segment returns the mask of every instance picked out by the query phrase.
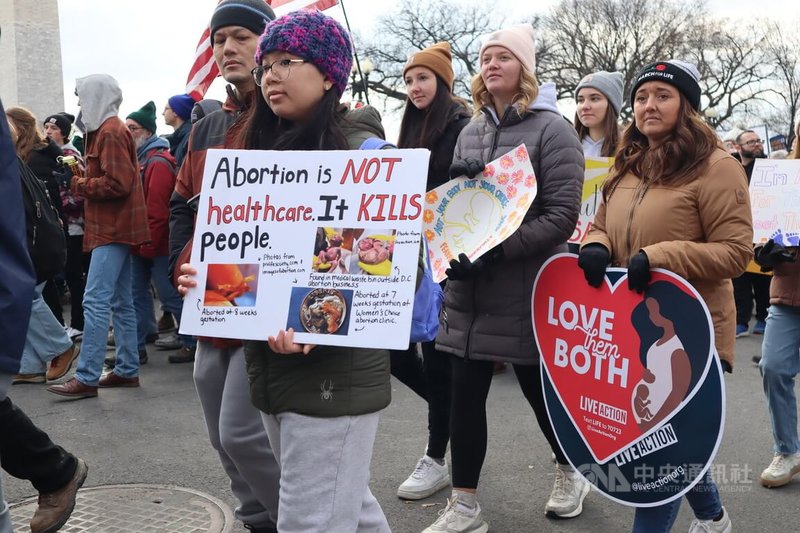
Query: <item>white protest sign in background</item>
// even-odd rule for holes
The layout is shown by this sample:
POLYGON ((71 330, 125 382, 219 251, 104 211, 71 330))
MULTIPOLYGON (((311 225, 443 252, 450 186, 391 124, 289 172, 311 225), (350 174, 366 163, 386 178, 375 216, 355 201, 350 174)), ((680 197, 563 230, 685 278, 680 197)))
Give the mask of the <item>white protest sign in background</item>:
POLYGON ((536 195, 537 187, 536 180, 527 150, 523 144, 487 164, 484 171, 474 179, 464 177, 456 178, 428 192, 425 197, 425 209, 423 217, 430 254, 433 279, 438 282, 445 279, 449 262, 463 252, 473 261, 507 238, 518 228, 536 195))
POLYGON ((749 188, 751 200, 754 235, 754 243, 759 244, 772 239, 784 246, 797 246, 800 233, 800 160, 757 159, 754 165, 749 188))
POLYGON ((408 346, 421 236, 421 223, 429 152, 425 150, 290 151, 208 150, 190 262, 198 269, 197 286, 185 296, 180 333, 210 337, 263 340, 283 329, 294 328, 296 342, 326 345, 401 349, 408 346))
POLYGON ((570 243, 579 244, 592 227, 594 218, 598 207, 602 200, 602 186, 614 162, 614 158, 604 157, 596 157, 586 156, 585 161, 585 173, 582 191, 581 206, 579 217, 576 227, 568 242, 570 243))

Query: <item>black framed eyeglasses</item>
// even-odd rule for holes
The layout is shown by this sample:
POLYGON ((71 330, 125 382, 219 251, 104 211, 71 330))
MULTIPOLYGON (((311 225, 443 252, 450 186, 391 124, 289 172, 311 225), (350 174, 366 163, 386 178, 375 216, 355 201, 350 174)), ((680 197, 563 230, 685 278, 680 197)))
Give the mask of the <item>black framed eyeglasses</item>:
POLYGON ((257 86, 261 86, 263 77, 270 70, 274 79, 279 82, 283 81, 289 77, 291 70, 292 64, 301 64, 306 63, 306 60, 300 59, 291 59, 285 58, 276 61, 268 65, 258 66, 252 69, 251 73, 257 86))
POLYGON ((753 146, 758 144, 762 144, 762 146, 765 142, 765 140, 761 139, 754 139, 756 140, 751 140, 743 143, 743 145, 748 146, 753 146))

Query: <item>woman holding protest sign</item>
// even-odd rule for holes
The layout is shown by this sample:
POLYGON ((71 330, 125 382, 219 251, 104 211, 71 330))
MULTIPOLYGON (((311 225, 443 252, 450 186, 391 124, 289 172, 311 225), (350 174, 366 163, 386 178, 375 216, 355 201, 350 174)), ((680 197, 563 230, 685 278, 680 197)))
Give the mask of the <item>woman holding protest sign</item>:
MULTIPOLYGON (((269 341, 245 341, 245 354, 253 404, 262 411, 263 421, 281 470, 278 521, 279 532, 363 531, 388 532, 389 527, 380 505, 369 490, 369 467, 380 411, 390 403, 389 354, 384 350, 295 344, 293 329, 277 332, 264 332, 269 341)), ((367 138, 384 135, 378 112, 366 106, 352 112, 339 103, 350 73, 353 52, 349 34, 337 21, 316 11, 296 11, 270 22, 259 40, 253 75, 262 95, 243 116, 238 137, 228 148, 263 150, 356 150, 367 138)), ((190 265, 182 265, 179 280, 183 294, 197 283, 192 279, 196 272, 190 265)))
MULTIPOLYGON (((613 169, 603 188, 604 201, 599 209, 592 229, 582 243, 579 262, 590 285, 600 288, 608 265, 628 267, 628 288, 648 296, 651 268, 665 268, 687 279, 706 301, 714 326, 716 347, 724 370, 731 371, 733 365, 735 310, 730 279, 743 271, 752 255, 752 224, 746 177, 741 166, 722 149, 715 133, 698 114, 701 92, 697 67, 683 61, 671 60, 649 64, 637 74, 631 93, 635 120, 624 132, 618 148, 613 169)), ((730 532, 730 518, 721 504, 718 489, 708 473, 685 495, 696 515, 689 532, 730 532)), ((681 502, 679 498, 665 505, 637 509, 633 527, 634 532, 670 531, 681 502)), ((679 373, 683 358, 679 349, 671 352, 672 372, 679 373)))
POLYGON ((598 71, 584 77, 578 84, 575 94, 577 106, 574 121, 574 125, 583 146, 585 156, 600 157, 614 157, 619 136, 619 127, 617 121, 623 101, 623 75, 619 72, 598 71))
MULTIPOLYGON (((403 75, 408 95, 402 120, 398 143, 398 148, 425 148, 431 150, 426 189, 431 190, 448 181, 448 171, 459 134, 469 121, 469 111, 465 102, 452 94, 454 76, 450 47, 447 42, 439 42, 410 56, 404 68, 403 75)), ((450 477, 445 457, 450 434, 450 356, 435 348, 435 341, 421 343, 422 361, 417 357, 415 345, 404 351, 391 351, 391 373, 428 402, 428 441, 425 454, 418 462, 413 472, 398 488, 398 496, 403 499, 418 500, 432 495, 450 484, 450 477)))
POLYGON ((445 294, 446 314, 436 342, 437 348, 452 355, 451 446, 453 493, 444 512, 425 532, 488 531, 475 495, 487 448, 486 404, 495 362, 511 362, 523 392, 534 411, 540 427, 558 460, 555 485, 546 509, 548 514, 564 517, 578 516, 590 486, 572 469, 558 445, 546 413, 531 320, 531 292, 538 269, 548 257, 566 249, 566 242, 574 228, 578 217, 583 176, 583 157, 578 136, 557 110, 555 85, 539 84, 535 76, 535 49, 533 28, 527 23, 491 33, 480 49, 480 72, 472 81, 472 96, 480 110, 459 136, 450 172, 452 176, 478 177, 487 163, 524 143, 537 179, 537 194, 518 229, 503 242, 473 262, 464 253, 451 262, 445 294))

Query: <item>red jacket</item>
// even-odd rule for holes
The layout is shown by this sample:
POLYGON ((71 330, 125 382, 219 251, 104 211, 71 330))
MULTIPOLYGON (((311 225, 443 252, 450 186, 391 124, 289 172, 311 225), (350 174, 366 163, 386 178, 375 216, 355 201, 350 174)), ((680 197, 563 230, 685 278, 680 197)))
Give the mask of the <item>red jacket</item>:
POLYGON ((142 164, 147 165, 143 169, 143 190, 146 204, 148 224, 152 241, 142 245, 133 252, 138 255, 149 258, 169 255, 169 201, 175 186, 177 164, 174 158, 167 149, 157 147, 147 151, 141 159, 142 164))
POLYGON ((85 160, 85 177, 73 177, 71 191, 84 197, 85 233, 83 243, 83 251, 90 251, 99 246, 114 243, 138 246, 150 240, 143 190, 139 173, 134 142, 129 131, 118 117, 112 117, 105 120, 97 130, 87 134, 85 160))

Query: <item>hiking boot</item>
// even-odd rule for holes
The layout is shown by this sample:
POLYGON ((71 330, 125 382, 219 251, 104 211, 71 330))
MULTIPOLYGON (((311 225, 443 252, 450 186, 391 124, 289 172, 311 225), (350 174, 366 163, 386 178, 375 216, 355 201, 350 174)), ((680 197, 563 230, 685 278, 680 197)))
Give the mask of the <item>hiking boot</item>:
POLYGON ((83 484, 88 474, 88 467, 84 460, 79 457, 75 473, 66 486, 55 492, 47 494, 39 494, 38 507, 30 522, 31 533, 55 533, 64 526, 69 519, 75 507, 77 492, 83 484))
POLYGON ((450 485, 450 478, 448 468, 446 462, 441 465, 425 454, 418 462, 414 470, 411 474, 400 486, 397 493, 398 497, 407 500, 419 500, 430 496, 442 489, 450 485))
POLYGON ((46 374, 46 380, 56 380, 61 378, 67 374, 71 368, 74 362, 79 357, 80 345, 74 343, 68 350, 52 359, 46 374))
POLYGON ((457 497, 449 498, 446 508, 439 512, 439 517, 432 525, 425 529, 422 533, 487 533, 489 529, 488 523, 482 519, 480 507, 476 501, 476 507, 473 513, 468 512, 461 504, 460 506, 457 497))
POLYGON ((166 333, 175 330, 175 324, 172 313, 164 311, 157 324, 157 328, 159 333, 166 333))
POLYGON ((759 480, 763 486, 771 488, 783 486, 789 483, 794 475, 800 472, 800 453, 790 454, 786 454, 776 453, 771 463, 761 474, 759 480))
POLYGON ((590 490, 590 484, 585 480, 570 465, 565 465, 557 464, 554 486, 549 499, 546 505, 545 511, 547 516, 553 518, 570 518, 578 516, 582 511, 582 505, 583 501, 590 490))
POLYGON ((195 358, 196 347, 191 347, 183 346, 174 354, 168 355, 168 362, 172 364, 190 363, 194 362, 195 358))
POLYGON ((182 343, 180 337, 176 333, 172 333, 158 339, 154 343, 157 349, 162 350, 176 350, 182 347, 182 343))
POLYGON ((46 381, 45 373, 32 373, 30 374, 18 374, 13 378, 12 385, 21 384, 38 384, 45 383, 46 381))
POLYGON ((694 519, 690 525, 689 533, 731 533, 732 529, 731 521, 727 512, 723 506, 722 511, 722 517, 718 520, 704 520, 694 519))

